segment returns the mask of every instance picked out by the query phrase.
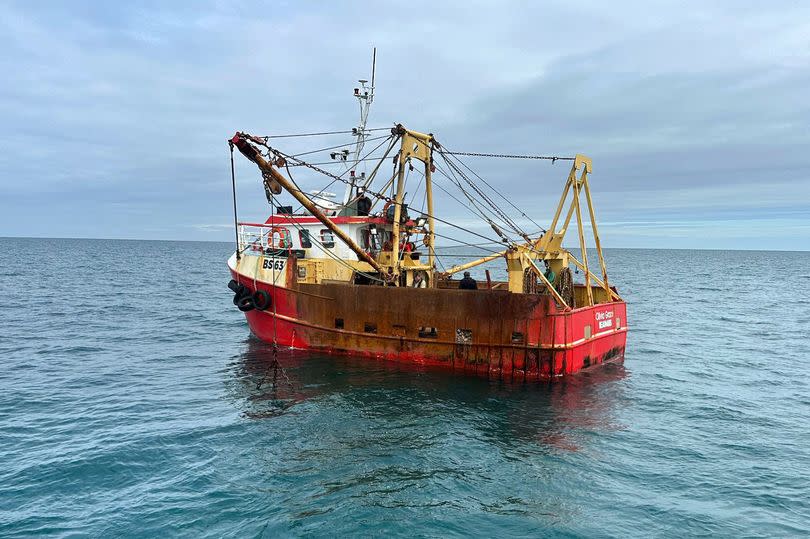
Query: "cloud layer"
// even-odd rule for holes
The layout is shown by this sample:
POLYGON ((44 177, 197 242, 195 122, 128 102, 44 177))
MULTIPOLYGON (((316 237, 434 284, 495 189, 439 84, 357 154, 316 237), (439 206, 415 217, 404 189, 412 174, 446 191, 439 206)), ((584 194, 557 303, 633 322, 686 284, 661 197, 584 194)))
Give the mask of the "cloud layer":
MULTIPOLYGON (((810 249, 810 105, 805 95, 810 83, 810 10, 804 3, 682 2, 608 4, 582 1, 552 3, 505 2, 496 9, 489 3, 350 3, 336 8, 318 3, 97 3, 5 3, 0 12, 0 64, 5 79, 0 94, 0 235, 202 239, 230 239, 230 184, 226 139, 235 129, 268 134, 355 126, 357 110, 350 93, 358 78, 367 77, 371 46, 378 47, 377 95, 370 123, 381 127, 396 121, 436 135, 453 150, 558 154, 586 153, 594 159, 593 187, 606 246, 810 249)), ((502 193, 519 201, 533 219, 545 225, 566 175, 564 164, 469 159, 469 163, 502 193)), ((241 216, 258 220, 267 210, 254 168, 239 161, 241 216)), ((446 216, 467 220, 469 214, 441 194, 437 205, 446 216)))

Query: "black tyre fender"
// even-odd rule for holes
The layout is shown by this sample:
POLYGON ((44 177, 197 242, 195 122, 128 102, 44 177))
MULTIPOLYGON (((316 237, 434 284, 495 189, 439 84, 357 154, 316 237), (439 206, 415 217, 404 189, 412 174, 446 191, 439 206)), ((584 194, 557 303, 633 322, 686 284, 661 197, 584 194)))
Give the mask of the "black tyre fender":
POLYGON ((237 292, 240 286, 243 286, 235 280, 231 279, 228 284, 228 288, 232 290, 235 294, 237 292))
POLYGON ((237 306, 240 299, 245 296, 251 296, 252 294, 251 290, 244 285, 240 283, 236 287, 235 293, 233 299, 233 304, 237 306))
POLYGON ((254 309, 255 305, 253 299, 251 295, 240 296, 236 304, 239 310, 243 312, 247 312, 254 309))
POLYGON ((253 301, 255 308, 262 311, 268 309, 272 304, 272 299, 269 293, 263 290, 257 290, 252 296, 253 301))

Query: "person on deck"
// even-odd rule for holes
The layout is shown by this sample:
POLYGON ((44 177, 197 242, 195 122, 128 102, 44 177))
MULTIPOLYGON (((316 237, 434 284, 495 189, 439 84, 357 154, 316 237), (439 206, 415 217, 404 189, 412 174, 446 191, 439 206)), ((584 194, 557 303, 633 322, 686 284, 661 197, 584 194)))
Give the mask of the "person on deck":
POLYGON ((463 279, 459 283, 459 289, 468 290, 477 290, 477 282, 473 279, 471 277, 469 272, 464 272, 463 279))
POLYGON ((547 260, 544 260, 545 268, 544 277, 553 285, 556 278, 556 274, 555 273, 551 268, 547 260))

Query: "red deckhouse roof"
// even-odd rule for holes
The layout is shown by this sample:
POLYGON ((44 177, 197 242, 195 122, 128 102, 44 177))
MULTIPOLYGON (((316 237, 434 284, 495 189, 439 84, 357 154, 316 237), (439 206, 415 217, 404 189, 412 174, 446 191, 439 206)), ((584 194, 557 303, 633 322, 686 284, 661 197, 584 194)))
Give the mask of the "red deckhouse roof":
MULTIPOLYGON (((321 222, 317 217, 306 215, 274 214, 268 218, 264 224, 277 225, 292 222, 300 224, 315 224, 321 222)), ((377 224, 382 225, 389 222, 384 217, 364 216, 345 216, 343 217, 330 217, 329 219, 336 224, 377 224)), ((241 223, 244 224, 252 224, 250 223, 241 223)))

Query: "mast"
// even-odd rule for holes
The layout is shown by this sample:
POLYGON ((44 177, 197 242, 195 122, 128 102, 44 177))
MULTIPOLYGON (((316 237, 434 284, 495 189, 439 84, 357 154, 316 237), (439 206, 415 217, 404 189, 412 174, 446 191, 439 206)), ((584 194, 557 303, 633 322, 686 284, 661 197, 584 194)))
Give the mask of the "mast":
POLYGON ((350 176, 350 180, 346 188, 342 203, 344 207, 350 202, 353 196, 356 185, 356 177, 355 170, 361 157, 361 153, 368 135, 366 129, 369 112, 374 97, 376 62, 376 46, 373 50, 372 65, 371 86, 367 86, 368 80, 364 79, 359 80, 360 87, 354 89, 354 95, 358 100, 360 108, 360 121, 357 127, 352 130, 357 139, 353 156, 350 167, 351 172, 350 176))
MULTIPOLYGON (((435 268, 435 255, 434 210, 432 188, 432 173, 435 167, 433 163, 432 146, 429 160, 425 164, 425 185, 427 206, 428 218, 427 222, 428 228, 428 262, 432 272, 435 268)), ((430 143, 435 145, 435 140, 430 143)))
POLYGON ((392 263, 395 275, 399 275, 401 266, 400 257, 400 236, 402 211, 404 200, 404 171, 410 160, 414 159, 422 161, 425 167, 426 189, 426 194, 428 209, 428 217, 427 221, 428 231, 429 263, 432 270, 434 261, 434 223, 431 175, 433 164, 433 147, 439 145, 432 135, 409 130, 399 124, 391 131, 401 137, 401 145, 398 157, 398 170, 396 176, 396 180, 392 229, 392 263))

